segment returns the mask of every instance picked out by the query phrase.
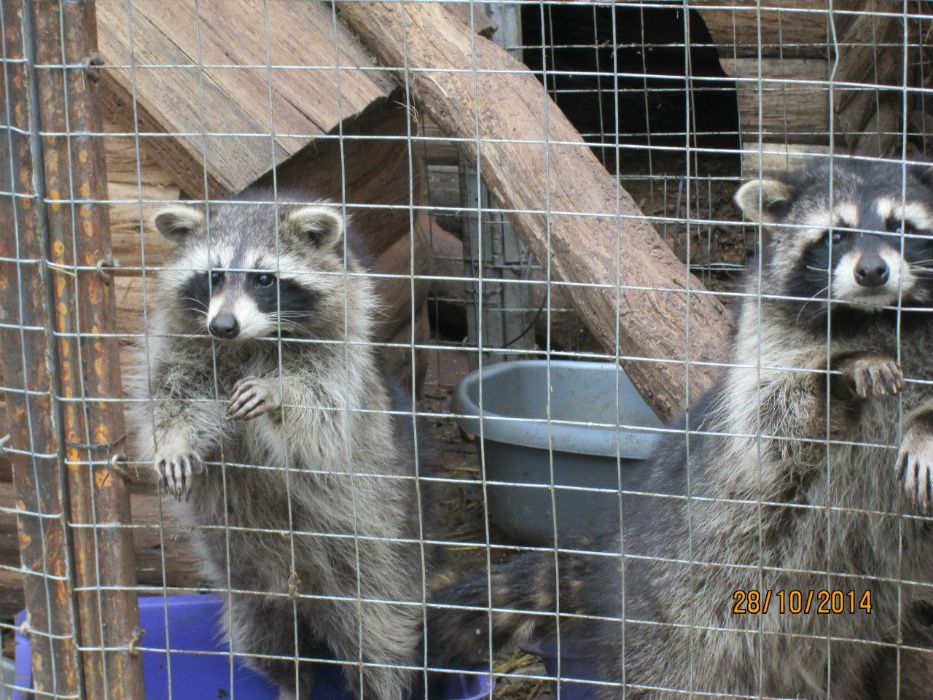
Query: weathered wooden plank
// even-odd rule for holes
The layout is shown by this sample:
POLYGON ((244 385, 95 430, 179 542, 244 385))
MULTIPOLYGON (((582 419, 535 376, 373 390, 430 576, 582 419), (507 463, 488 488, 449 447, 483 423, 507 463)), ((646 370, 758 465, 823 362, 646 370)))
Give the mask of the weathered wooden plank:
POLYGON ((475 32, 480 35, 488 38, 496 31, 497 26, 494 20, 483 11, 483 3, 475 2, 468 0, 458 2, 449 2, 446 7, 448 11, 456 17, 468 27, 472 27, 475 32))
POLYGON ((326 3, 279 0, 235 3, 207 0, 197 4, 199 13, 196 19, 194 3, 177 1, 131 0, 131 19, 125 0, 100 0, 101 54, 105 64, 102 71, 107 106, 125 129, 134 129, 132 99, 134 78, 140 129, 161 134, 144 139, 144 146, 172 173, 181 189, 194 198, 204 198, 204 176, 211 197, 238 191, 322 135, 334 131, 340 121, 362 111, 375 100, 386 98, 391 89, 391 79, 375 66, 343 24, 334 20, 326 3), (244 27, 250 27, 251 40, 243 41, 244 27))
MULTIPOLYGON (((193 55, 185 50, 191 60, 204 66, 200 74, 214 82, 230 98, 236 98, 237 107, 247 113, 260 130, 275 135, 275 143, 288 155, 301 148, 312 134, 308 134, 309 120, 305 114, 281 94, 273 77, 273 90, 269 89, 270 73, 266 48, 267 41, 261 4, 249 2, 224 2, 222 8, 217 0, 202 0, 197 3, 183 2, 152 3, 134 1, 134 24, 141 15, 159 32, 155 37, 160 43, 169 42, 186 49, 197 48, 193 55), (250 38, 244 41, 243 32, 246 27, 252 28, 250 38), (282 136, 282 134, 304 134, 308 136, 282 136)), ((268 169, 271 150, 267 145, 263 166, 268 169)), ((199 72, 191 71, 195 82, 199 72)), ((276 25, 276 37, 281 28, 276 25)), ((282 4, 273 2, 270 7, 282 4)), ((192 96, 198 98, 196 89, 192 96)))
MULTIPOLYGON (((423 150, 425 163, 430 166, 437 165, 457 167, 459 163, 459 154, 455 145, 447 140, 433 140, 445 138, 444 134, 430 118, 424 117, 421 124, 421 131, 419 135, 425 139, 416 143, 415 148, 423 150)), ((459 204, 459 194, 457 200, 459 204)))
MULTIPOLYGON (((142 137, 143 143, 175 176, 181 187, 193 197, 205 198, 203 165, 206 160, 210 183, 221 190, 213 195, 228 191, 236 191, 269 170, 273 151, 268 122, 261 123, 242 107, 246 97, 233 98, 208 74, 199 67, 195 47, 185 50, 157 28, 146 16, 144 3, 132 3, 132 26, 124 2, 104 0, 99 5, 100 50, 103 61, 102 84, 115 98, 130 104, 134 89, 146 129, 163 132, 168 136, 142 137), (132 70, 113 66, 132 63, 136 66, 132 70), (255 134, 251 136, 228 136, 219 134, 255 134), (132 55, 130 51, 130 27, 132 31, 132 55)), ((275 158, 278 163, 291 154, 276 146, 275 158)), ((132 131, 133 123, 120 122, 132 131)))
POLYGON ((735 78, 742 136, 744 141, 755 140, 760 136, 765 141, 787 140, 798 143, 827 143, 829 136, 829 102, 828 61, 821 59, 767 59, 760 62, 754 57, 722 60, 723 70, 731 77, 735 78))
POLYGON ((897 132, 901 107, 903 83, 903 19, 896 16, 872 14, 872 10, 886 9, 886 3, 875 0, 866 0, 865 13, 855 19, 844 34, 836 60, 837 66, 834 79, 840 85, 834 89, 833 106, 835 113, 834 128, 839 142, 860 155, 891 155, 899 139, 897 132), (889 86, 889 89, 869 87, 873 85, 889 86), (849 87, 848 84, 862 84, 866 87, 849 87))
POLYGON ((172 174, 146 154, 145 150, 137 153, 134 134, 117 135, 122 129, 105 115, 104 130, 108 135, 104 138, 107 164, 108 184, 124 184, 134 186, 141 180, 144 186, 148 187, 152 186, 169 188, 180 193, 172 174), (139 165, 139 174, 137 170, 137 160, 139 165))
MULTIPOLYGON (((138 267, 145 261, 149 264, 163 259, 170 248, 170 243, 155 231, 151 224, 153 215, 168 202, 177 202, 181 197, 181 191, 174 183, 171 174, 148 156, 145 150, 139 152, 138 170, 134 136, 107 136, 104 140, 106 155, 110 217, 111 236, 114 255, 121 267, 138 267)), ((111 122, 105 124, 105 132, 120 131, 116 125, 111 122)))
MULTIPOLYGON (((465 156, 475 164, 479 147, 482 151, 482 173, 493 197, 514 212, 511 217, 515 229, 540 263, 549 262, 555 278, 588 284, 567 289, 572 303, 604 348, 615 353, 617 328, 619 353, 640 358, 624 362, 627 372, 649 403, 664 417, 671 418, 685 408, 685 363, 701 360, 723 360, 728 349, 729 322, 723 306, 709 294, 686 294, 686 289, 703 292, 702 283, 691 275, 659 236, 627 192, 608 173, 530 71, 508 53, 482 37, 475 38, 438 3, 337 3, 343 17, 385 65, 425 68, 407 75, 412 93, 430 117, 450 135, 472 139, 461 144, 465 156), (463 66, 476 66, 477 72, 457 72, 463 66), (481 147, 475 140, 478 124, 481 147)), ((694 399, 712 385, 716 370, 705 364, 690 365, 690 389, 694 399)))
MULTIPOLYGON (((366 51, 341 21, 334 23, 333 8, 329 3, 288 0, 275 0, 269 4, 270 25, 274 28, 270 38, 270 57, 274 67, 273 90, 299 109, 322 133, 332 133, 340 121, 358 114, 375 101, 387 97, 395 86, 389 73, 374 64, 366 51), (300 66, 294 71, 283 66, 300 66), (327 70, 334 65, 340 70, 327 70)), ((227 11, 227 0, 211 0, 221 15, 227 11)), ((236 39, 239 27, 234 25, 232 40, 236 39)), ((253 4, 262 7, 262 0, 250 0, 253 4)))
POLYGON ((742 178, 752 178, 759 177, 761 173, 786 170, 804 165, 811 157, 828 154, 829 150, 828 146, 816 144, 789 144, 781 142, 762 143, 754 142, 745 142, 742 149, 742 178))
POLYGON ((274 0, 266 5, 259 0, 231 3, 226 0, 203 0, 196 5, 188 3, 140 3, 150 20, 177 43, 185 47, 197 46, 199 30, 201 62, 207 66, 250 66, 241 68, 206 67, 205 72, 229 94, 243 100, 241 104, 267 131, 274 130, 277 142, 291 155, 307 144, 308 140, 332 129, 339 118, 339 111, 348 116, 359 112, 374 100, 384 96, 392 87, 390 77, 380 70, 362 74, 358 68, 371 66, 358 44, 340 22, 334 24, 330 7, 326 3, 274 0), (255 33, 252 41, 243 41, 243 27, 254 27, 255 33), (309 32, 315 34, 309 42, 309 32))
POLYGON ((832 26, 833 21, 838 36, 854 17, 845 11, 859 9, 858 4, 864 0, 834 0, 830 13, 830 0, 724 0, 698 0, 690 3, 691 8, 697 10, 722 58, 742 57, 791 58, 816 57, 829 58, 832 50, 832 26))

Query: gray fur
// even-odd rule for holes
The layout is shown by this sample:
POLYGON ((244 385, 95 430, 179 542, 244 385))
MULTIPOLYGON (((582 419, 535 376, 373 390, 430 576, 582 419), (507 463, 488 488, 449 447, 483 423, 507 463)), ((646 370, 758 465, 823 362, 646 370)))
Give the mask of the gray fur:
MULTIPOLYGON (((414 459, 402 430, 393 420, 386 381, 369 344, 376 301, 368 278, 342 274, 361 270, 351 249, 344 266, 342 219, 337 208, 317 207, 316 215, 296 205, 218 203, 202 217, 171 212, 160 220, 178 245, 158 278, 148 334, 148 373, 142 360, 134 391, 140 402, 132 413, 137 449, 178 498, 174 515, 191 526, 206 576, 219 590, 231 589, 223 622, 233 650, 279 683, 283 697, 305 697, 311 681, 307 663, 296 667, 294 656, 315 657, 326 649, 341 661, 416 665, 421 635, 421 607, 396 602, 421 603, 421 577, 414 547, 383 539, 414 536, 415 490, 410 478, 414 473, 414 459), (181 293, 193 270, 204 275, 208 267, 254 268, 260 255, 277 257, 300 284, 315 290, 315 314, 300 326, 281 319, 287 337, 219 342, 207 336, 206 311, 181 293), (284 656, 288 660, 262 659, 256 655, 284 656)), ((413 673, 401 669, 349 665, 345 675, 358 695, 383 700, 403 700, 413 686, 413 673)), ((271 199, 272 192, 257 192, 257 199, 271 199)))
MULTIPOLYGON (((802 322, 799 303, 784 301, 804 247, 820 233, 806 223, 827 207, 828 172, 824 163, 796 176, 781 175, 757 195, 744 188, 739 204, 769 209, 764 221, 786 225, 770 231, 761 277, 750 275, 739 316, 731 367, 709 398, 690 413, 689 459, 683 435, 671 438, 651 462, 653 489, 676 497, 623 496, 624 553, 660 558, 625 557, 623 565, 574 554, 561 563, 561 611, 619 618, 624 598, 626 623, 562 620, 560 630, 564 654, 589 656, 603 680, 626 684, 624 689, 601 687, 601 697, 686 697, 691 691, 732 697, 887 698, 894 685, 888 677, 879 691, 872 676, 881 662, 892 664, 902 629, 912 629, 917 608, 933 597, 933 551, 930 520, 925 515, 929 492, 905 479, 899 448, 922 462, 933 443, 933 319, 928 312, 897 313, 870 308, 851 316, 833 316, 834 331, 828 344, 825 323, 802 322), (767 614, 732 614, 735 590, 777 591, 835 589, 872 592, 872 614, 779 614, 775 600, 767 614)), ((523 556, 492 573, 492 606, 522 610, 555 611, 553 556, 523 556)), ((900 196, 900 167, 836 165, 836 199, 871 207, 879 194, 900 196)), ((463 612, 439 625, 481 630, 480 641, 520 641, 530 634, 513 613, 494 614, 489 628, 481 611, 463 612)), ((903 697, 921 697, 933 666, 933 650, 901 654, 917 680, 901 675, 903 697)), ((487 606, 485 581, 473 580, 447 590, 444 601, 487 606)), ((933 193, 911 180, 907 190, 918 217, 933 210, 933 193)), ((929 278, 920 275, 917 288, 904 290, 904 301, 929 306, 929 278)), ((450 661, 456 640, 445 637, 435 649, 440 662, 450 661)), ((607 532, 608 551, 622 552, 617 523, 607 532)), ((539 636, 554 634, 552 619, 532 618, 539 636)), ((930 463, 914 472, 929 479, 930 463)), ((930 633, 907 634, 923 641, 930 633)), ((476 657, 476 646, 463 654, 476 657)))

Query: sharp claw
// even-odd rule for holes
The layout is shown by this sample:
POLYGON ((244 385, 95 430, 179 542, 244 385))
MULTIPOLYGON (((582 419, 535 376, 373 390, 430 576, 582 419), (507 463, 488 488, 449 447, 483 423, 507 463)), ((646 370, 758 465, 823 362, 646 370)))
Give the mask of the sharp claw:
POLYGON ((250 402, 243 406, 239 417, 244 418, 250 418, 255 417, 256 409, 260 407, 265 400, 260 397, 256 397, 250 402))
POLYGON ((183 491, 187 499, 189 493, 191 488, 191 468, 189 456, 186 455, 181 458, 183 483, 183 491))
POLYGON ((917 478, 916 470, 917 464, 909 455, 906 462, 904 481, 905 492, 912 497, 917 494, 917 478))
POLYGON ((879 395, 886 395, 894 393, 892 390, 893 376, 888 368, 884 368, 878 372, 878 378, 877 376, 878 383, 879 395))
POLYGON ((917 499, 922 509, 925 513, 930 504, 930 491, 929 487, 930 481, 930 471, 926 466, 918 460, 917 466, 918 472, 917 499))
POLYGON ((892 381, 894 389, 894 394, 898 393, 904 389, 904 378, 902 373, 899 367, 895 366, 892 376, 892 381))
POLYGON ((176 489, 176 499, 180 501, 183 494, 184 486, 184 479, 182 466, 180 458, 173 461, 176 489))
POLYGON ((240 415, 243 411, 246 406, 252 398, 250 395, 245 397, 239 397, 236 403, 232 407, 229 413, 230 417, 234 418, 240 415))

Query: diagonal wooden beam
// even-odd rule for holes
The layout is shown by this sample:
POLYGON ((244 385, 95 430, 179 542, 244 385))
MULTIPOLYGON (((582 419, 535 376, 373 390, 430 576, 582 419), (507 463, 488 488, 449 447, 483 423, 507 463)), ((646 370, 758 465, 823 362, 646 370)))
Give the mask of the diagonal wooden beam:
MULTIPOLYGON (((450 136, 466 140, 458 144, 468 159, 476 164, 494 197, 508 209, 517 232, 542 266, 549 266, 554 279, 570 283, 564 287, 574 307, 606 351, 622 355, 624 367, 642 395, 667 420, 683 411, 687 402, 686 369, 689 362, 724 360, 729 346, 729 320, 724 308, 685 267, 664 242, 631 197, 604 168, 559 108, 551 101, 534 75, 522 64, 487 39, 474 35, 438 3, 337 3, 343 18, 384 65, 397 68, 400 79, 407 80, 416 103, 450 136)), ((711 387, 717 370, 711 365, 689 364, 689 402, 711 387)))

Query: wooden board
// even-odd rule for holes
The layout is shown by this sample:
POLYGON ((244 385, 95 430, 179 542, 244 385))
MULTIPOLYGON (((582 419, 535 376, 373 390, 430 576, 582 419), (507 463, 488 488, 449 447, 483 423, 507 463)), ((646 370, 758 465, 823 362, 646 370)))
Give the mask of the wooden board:
MULTIPOLYGON (((163 259, 171 247, 167 240, 157 233, 151 223, 154 214, 169 203, 175 203, 183 196, 170 173, 144 151, 140 151, 138 167, 134 136, 109 135, 104 138, 108 179, 108 197, 111 201, 110 210, 111 239, 115 257, 123 267, 138 267, 145 261, 151 265, 163 259)), ((105 123, 105 131, 111 134, 119 132, 119 127, 111 121, 105 123)))
POLYGON ((470 0, 465 0, 458 2, 450 2, 447 6, 447 10, 460 20, 467 28, 472 27, 475 32, 480 35, 489 38, 498 29, 497 25, 493 19, 487 15, 483 9, 483 3, 474 2, 470 0))
POLYGON ((841 86, 834 91, 833 106, 835 113, 834 128, 840 144, 861 155, 886 157, 892 155, 900 142, 900 118, 903 96, 903 19, 895 15, 877 15, 869 12, 888 9, 882 0, 866 0, 866 13, 856 18, 843 35, 837 58, 837 67, 834 78, 841 86), (873 85, 887 86, 875 89, 873 85))
POLYGON ((743 141, 762 141, 772 142, 785 140, 794 143, 828 143, 829 117, 828 61, 821 59, 767 59, 760 62, 754 58, 722 59, 723 70, 731 77, 735 78, 743 141), (759 104, 761 108, 761 121, 759 126, 759 104))
POLYGON ((699 12, 722 58, 745 57, 830 57, 832 44, 831 21, 835 23, 837 37, 854 16, 844 11, 858 9, 857 0, 834 0, 832 4, 833 12, 829 12, 830 0, 759 0, 698 0, 690 6, 699 12))
POLYGON ((828 154, 829 150, 828 146, 813 144, 798 144, 745 142, 742 149, 742 178, 757 178, 762 173, 792 169, 801 166, 807 162, 811 157, 828 154))
POLYGON ((156 133, 143 138, 144 146, 167 168, 183 191, 195 198, 205 198, 205 178, 212 196, 238 191, 325 133, 333 131, 342 120, 362 111, 375 100, 386 98, 393 87, 389 76, 376 68, 364 50, 324 3, 293 0, 269 0, 267 19, 261 0, 231 3, 224 0, 200 0, 196 16, 194 3, 180 1, 130 0, 131 16, 124 0, 98 0, 97 9, 105 104, 126 130, 134 130, 132 95, 136 95, 140 130, 156 133))

